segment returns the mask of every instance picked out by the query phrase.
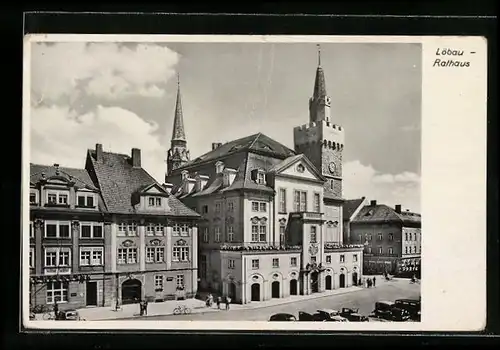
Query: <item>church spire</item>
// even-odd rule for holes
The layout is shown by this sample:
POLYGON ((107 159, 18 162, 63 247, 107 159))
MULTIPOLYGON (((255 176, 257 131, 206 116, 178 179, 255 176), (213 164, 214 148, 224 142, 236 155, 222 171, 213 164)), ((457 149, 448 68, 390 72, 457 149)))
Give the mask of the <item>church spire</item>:
POLYGON ((172 141, 186 141, 183 119, 182 104, 181 94, 180 89, 180 83, 179 74, 177 74, 177 97, 175 111, 173 128, 172 137, 172 141))
POLYGON ((314 99, 318 99, 327 96, 325 78, 323 70, 321 66, 321 49, 319 44, 317 45, 318 49, 318 67, 317 67, 315 80, 313 97, 314 99))

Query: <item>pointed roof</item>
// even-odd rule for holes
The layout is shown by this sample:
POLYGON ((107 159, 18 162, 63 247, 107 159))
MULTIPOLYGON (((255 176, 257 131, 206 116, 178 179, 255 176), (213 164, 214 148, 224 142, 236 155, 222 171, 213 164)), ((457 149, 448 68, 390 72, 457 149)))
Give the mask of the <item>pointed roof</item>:
POLYGON ((358 199, 353 199, 345 200, 345 201, 342 208, 343 212, 343 219, 346 220, 350 220, 353 215, 360 209, 365 200, 365 197, 362 197, 358 199))
POLYGON ((180 88, 179 76, 178 78, 177 87, 177 95, 175 111, 173 128, 172 135, 172 141, 186 141, 183 119, 182 102, 180 88))
POLYGON ((307 157, 303 154, 299 154, 287 158, 270 169, 269 171, 277 174, 287 169, 294 164, 302 160, 309 168, 310 171, 316 176, 319 181, 325 181, 324 177, 307 157))
POLYGON ((324 74, 323 70, 321 66, 321 54, 319 44, 318 47, 318 67, 317 67, 315 80, 313 98, 316 99, 323 97, 327 95, 326 88, 326 83, 324 74))
POLYGON ((281 159, 287 158, 296 154, 295 152, 282 144, 261 133, 251 135, 224 144, 215 149, 204 154, 176 169, 175 172, 179 172, 184 169, 191 168, 203 163, 207 163, 227 156, 239 152, 257 152, 281 159))

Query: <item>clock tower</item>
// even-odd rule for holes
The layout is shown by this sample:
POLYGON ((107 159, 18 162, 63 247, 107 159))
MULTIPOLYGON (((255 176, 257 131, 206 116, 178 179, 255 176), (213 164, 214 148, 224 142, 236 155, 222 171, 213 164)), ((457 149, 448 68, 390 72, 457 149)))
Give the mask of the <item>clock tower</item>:
POLYGON ((309 100, 309 123, 294 128, 294 143, 295 151, 303 154, 307 156, 322 174, 326 179, 324 187, 324 195, 325 201, 328 199, 342 201, 342 156, 344 144, 344 130, 341 126, 334 124, 331 120, 330 110, 331 100, 326 91, 326 84, 324 72, 321 63, 321 53, 318 49, 318 64, 316 72, 313 95, 309 100))

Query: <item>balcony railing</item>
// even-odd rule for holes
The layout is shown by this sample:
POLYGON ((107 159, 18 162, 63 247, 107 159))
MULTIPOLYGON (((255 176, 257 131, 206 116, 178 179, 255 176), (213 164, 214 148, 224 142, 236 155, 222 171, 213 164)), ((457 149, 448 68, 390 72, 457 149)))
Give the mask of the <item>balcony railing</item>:
POLYGON ((301 250, 303 246, 297 245, 295 246, 274 244, 263 242, 243 242, 241 243, 225 243, 220 245, 220 250, 225 251, 280 251, 297 250, 301 250))
POLYGON ((323 213, 317 212, 294 212, 290 214, 290 217, 295 219, 310 220, 323 220, 323 213))
POLYGON ((324 245, 324 249, 329 250, 333 250, 340 249, 338 250, 345 249, 357 249, 364 248, 364 245, 362 244, 350 244, 330 243, 325 243, 324 245))

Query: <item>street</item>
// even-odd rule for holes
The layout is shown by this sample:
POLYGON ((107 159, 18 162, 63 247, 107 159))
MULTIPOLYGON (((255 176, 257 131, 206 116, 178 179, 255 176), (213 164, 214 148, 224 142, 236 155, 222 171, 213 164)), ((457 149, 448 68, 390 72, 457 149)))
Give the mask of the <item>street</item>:
POLYGON ((286 304, 265 307, 261 308, 211 312, 203 313, 194 313, 190 315, 172 315, 141 317, 136 317, 132 320, 144 319, 151 320, 183 320, 187 321, 194 320, 230 320, 253 321, 267 321, 271 315, 278 313, 289 313, 298 317, 298 311, 304 311, 312 314, 317 310, 323 308, 335 309, 340 311, 342 307, 359 308, 359 313, 367 316, 373 311, 375 302, 383 300, 392 301, 401 298, 407 298, 418 299, 420 296, 420 284, 412 284, 407 280, 403 280, 381 281, 379 278, 379 282, 375 288, 366 288, 362 290, 349 293, 304 300, 286 304))

